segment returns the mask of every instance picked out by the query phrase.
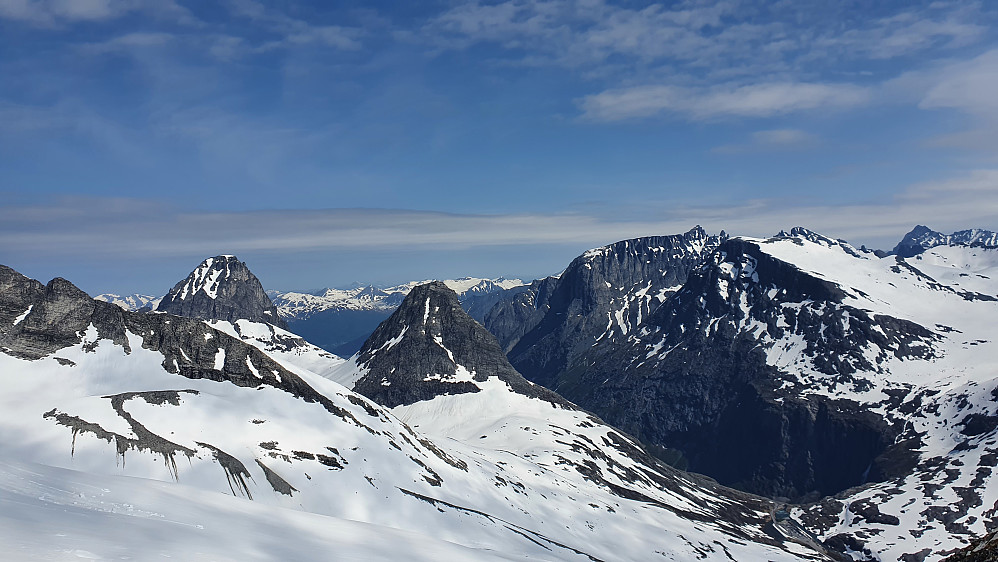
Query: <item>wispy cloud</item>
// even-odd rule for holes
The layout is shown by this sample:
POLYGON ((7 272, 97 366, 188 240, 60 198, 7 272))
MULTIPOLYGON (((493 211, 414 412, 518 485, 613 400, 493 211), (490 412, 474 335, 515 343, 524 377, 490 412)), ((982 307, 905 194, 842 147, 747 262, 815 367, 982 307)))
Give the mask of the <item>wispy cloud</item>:
POLYGON ((0 0, 0 18, 23 21, 35 25, 46 27, 79 22, 99 22, 117 19, 127 14, 139 12, 170 19, 180 23, 191 23, 193 18, 189 11, 172 0, 0 0))
POLYGON ((895 197, 867 204, 833 205, 796 204, 766 199, 735 201, 725 205, 697 206, 667 205, 658 218, 631 221, 591 214, 549 214, 533 213, 490 215, 460 214, 407 210, 359 209, 285 210, 242 212, 189 212, 162 202, 134 199, 65 198, 35 206, 9 206, 0 208, 0 245, 6 254, 50 258, 87 254, 95 259, 150 259, 159 256, 203 256, 221 251, 282 253, 364 251, 376 255, 384 252, 482 249, 495 246, 600 245, 627 238, 684 231, 695 224, 740 235, 767 236, 785 226, 802 225, 859 243, 891 245, 914 224, 927 223, 942 230, 978 226, 998 229, 998 170, 988 169, 940 180, 912 185, 895 197))
POLYGON ((931 48, 953 48, 979 40, 986 30, 980 5, 975 2, 913 3, 884 17, 857 19, 854 7, 833 3, 825 5, 742 0, 690 1, 633 8, 599 0, 580 2, 565 0, 510 0, 498 3, 463 2, 430 21, 423 29, 425 36, 448 48, 463 48, 476 43, 494 43, 510 50, 511 57, 544 54, 550 63, 574 66, 604 62, 610 56, 625 56, 640 61, 677 61, 698 66, 710 63, 733 67, 747 61, 786 68, 819 58, 860 57, 878 59, 896 58, 931 48), (838 24, 849 20, 848 27, 838 24))
POLYGON ((585 119, 607 121, 651 117, 667 113, 700 120, 727 117, 768 117, 816 108, 830 109, 854 107, 866 103, 872 96, 867 89, 849 84, 807 83, 764 83, 741 86, 721 86, 705 89, 698 89, 673 86, 644 86, 609 90, 583 98, 579 102, 585 119))
POLYGON ((800 150, 815 147, 818 143, 818 138, 813 134, 797 129, 776 129, 757 131, 751 134, 748 141, 740 144, 728 144, 715 147, 712 152, 722 154, 732 154, 779 150, 800 150))
POLYGON ((603 90, 585 97, 580 104, 585 118, 601 121, 648 118, 671 111, 699 119, 718 117, 756 117, 823 108, 855 107, 870 100, 868 81, 851 83, 817 78, 816 66, 827 75, 860 75, 855 66, 929 52, 942 53, 983 40, 995 15, 976 2, 920 3, 885 6, 881 17, 874 17, 843 4, 737 1, 681 2, 671 5, 653 4, 638 8, 597 0, 574 2, 566 0, 510 0, 494 4, 462 3, 434 19, 422 29, 427 40, 444 49, 462 49, 482 43, 498 46, 506 59, 532 65, 551 65, 581 70, 581 76, 607 83, 603 90))
POLYGON ((954 108, 998 122, 998 50, 992 50, 970 60, 947 65, 936 72, 931 72, 923 76, 931 84, 918 106, 924 109, 954 108))
POLYGON ((315 25, 305 20, 292 17, 278 9, 272 9, 258 0, 229 0, 228 4, 233 15, 251 20, 271 32, 279 35, 278 39, 267 40, 253 49, 258 52, 295 45, 317 45, 346 50, 355 50, 361 48, 360 39, 366 34, 361 28, 336 25, 315 25))
POLYGON ((975 151, 986 151, 998 157, 998 96, 994 95, 998 88, 998 49, 993 49, 967 60, 944 59, 924 68, 906 72, 882 85, 883 97, 899 103, 910 103, 925 111, 954 111, 968 117, 965 130, 947 133, 928 139, 924 144, 930 147, 956 148, 975 151))

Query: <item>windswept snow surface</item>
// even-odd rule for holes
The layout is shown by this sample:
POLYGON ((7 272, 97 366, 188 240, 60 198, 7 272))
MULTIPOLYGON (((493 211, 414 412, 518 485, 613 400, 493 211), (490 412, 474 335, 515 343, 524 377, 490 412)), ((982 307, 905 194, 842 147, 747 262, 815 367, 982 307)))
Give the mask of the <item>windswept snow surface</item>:
MULTIPOLYGON (((163 353, 143 347, 143 338, 126 332, 130 354, 91 327, 80 334, 80 342, 34 361, 0 355, 0 521, 1 552, 28 559, 117 556, 151 560, 163 553, 189 559, 305 559, 327 556, 378 560, 392 556, 416 559, 665 560, 772 560, 817 559, 813 552, 796 543, 762 544, 768 540, 756 520, 743 526, 693 516, 725 509, 724 500, 693 486, 683 497, 645 485, 654 502, 629 500, 572 472, 561 470, 550 452, 539 461, 540 451, 499 451, 490 447, 415 431, 382 408, 307 369, 280 362, 317 394, 295 394, 268 384, 240 386, 219 375, 219 380, 188 378, 166 371, 163 353)), ((244 364, 248 357, 236 357, 231 345, 224 364, 244 364)), ((586 422, 581 418, 551 418, 563 423, 586 422)), ((517 444, 496 428, 495 439, 517 444)), ((218 332, 208 342, 223 342, 227 336, 218 332)))
POLYGON ((15 561, 86 560, 157 560, 172 559, 195 562, 225 560, 356 560, 395 562, 401 559, 432 562, 444 560, 520 560, 524 558, 484 549, 457 545, 424 533, 419 533, 262 504, 185 486, 151 480, 94 474, 39 464, 0 460, 0 505, 9 507, 0 511, 0 559, 15 561))

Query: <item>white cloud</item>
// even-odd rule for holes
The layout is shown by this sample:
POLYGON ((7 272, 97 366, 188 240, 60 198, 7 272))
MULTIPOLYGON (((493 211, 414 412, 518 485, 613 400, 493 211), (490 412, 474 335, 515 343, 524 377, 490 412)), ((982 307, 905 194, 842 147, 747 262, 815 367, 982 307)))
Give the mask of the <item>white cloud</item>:
POLYGON ((718 86, 706 89, 700 89, 663 85, 639 86, 631 88, 613 89, 585 97, 579 102, 584 118, 601 121, 614 121, 626 119, 651 117, 665 113, 679 114, 687 118, 700 120, 727 117, 767 117, 815 108, 830 109, 854 107, 868 102, 872 96, 867 89, 849 84, 783 82, 779 83, 764 83, 741 86, 718 86))
POLYGON ((173 34, 158 32, 134 32, 112 38, 105 41, 82 45, 81 50, 86 53, 93 54, 116 53, 131 53, 136 49, 151 47, 158 47, 166 45, 175 39, 173 34))
POLYGON ((980 23, 983 18, 977 4, 953 4, 949 6, 939 3, 925 10, 903 12, 887 17, 874 19, 868 26, 859 25, 823 35, 815 40, 813 45, 815 49, 858 56, 866 56, 872 59, 892 59, 936 47, 950 48, 964 46, 981 40, 988 28, 980 23))
POLYGON ((723 205, 698 206, 666 205, 658 218, 631 221, 591 214, 539 214, 474 215, 405 210, 361 209, 285 210, 242 212, 185 212, 151 200, 72 198, 43 205, 0 207, 0 244, 8 253, 45 259, 85 254, 96 259, 169 256, 203 257, 219 251, 300 253, 360 251, 374 255, 391 252, 480 249, 503 246, 537 248, 555 245, 596 246, 631 237, 682 232, 699 223, 712 232, 723 229, 734 235, 770 236, 782 228, 800 225, 859 244, 891 248, 914 224, 927 224, 941 231, 975 227, 998 229, 998 170, 986 169, 959 176, 910 186, 895 197, 867 204, 835 205, 792 204, 782 200, 742 200, 723 205))
POLYGON ((813 147, 818 143, 818 139, 814 135, 798 129, 776 129, 753 132, 748 142, 739 144, 729 144, 716 147, 711 152, 729 154, 781 150, 799 150, 813 147))
MULTIPOLYGON (((268 41, 257 47, 248 50, 261 52, 293 45, 320 45, 345 50, 356 50, 361 47, 360 38, 365 34, 361 28, 332 25, 314 25, 305 20, 294 18, 281 11, 269 9, 266 5, 255 0, 229 0, 228 4, 233 15, 252 20, 273 33, 280 35, 280 39, 268 41)), ((233 53, 232 49, 235 45, 231 43, 222 47, 224 55, 231 57, 233 53)))
POLYGON ((637 8, 596 0, 582 2, 567 0, 509 0, 497 3, 460 3, 431 21, 422 31, 428 39, 448 48, 462 48, 478 42, 493 42, 510 50, 510 56, 536 59, 546 53, 549 63, 573 66, 602 64, 611 56, 624 56, 643 62, 654 61, 715 68, 723 66, 728 73, 744 66, 800 69, 816 60, 867 59, 890 59, 936 48, 953 48, 981 40, 987 29, 985 15, 976 2, 939 2, 926 6, 901 5, 902 9, 883 17, 872 18, 858 7, 839 3, 823 4, 742 0, 700 1, 652 4, 637 8))
POLYGON ((194 20, 189 11, 177 4, 175 0, 0 0, 0 18, 23 21, 34 25, 47 26, 78 22, 95 22, 113 20, 131 12, 143 12, 171 19, 180 23, 189 23, 194 20))
POLYGON ((953 63, 930 75, 929 80, 934 82, 925 93, 918 106, 925 109, 946 108, 954 108, 976 115, 998 120, 998 50, 991 50, 969 61, 953 63))

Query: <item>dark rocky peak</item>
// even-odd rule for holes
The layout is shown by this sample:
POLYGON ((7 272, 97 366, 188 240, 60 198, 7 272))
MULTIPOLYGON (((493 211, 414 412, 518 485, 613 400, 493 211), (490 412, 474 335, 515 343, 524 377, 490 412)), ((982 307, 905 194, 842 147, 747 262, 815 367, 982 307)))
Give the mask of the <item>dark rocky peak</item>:
POLYGON ((948 235, 930 229, 922 225, 918 225, 908 233, 894 249, 893 253, 903 258, 913 257, 931 248, 943 245, 994 248, 998 247, 998 233, 982 229, 971 229, 958 231, 948 235))
POLYGON ((559 280, 559 276, 551 276, 531 282, 528 286, 516 288, 498 295, 497 301, 483 316, 483 323, 497 338, 505 353, 509 353, 522 336, 534 328, 541 320, 550 308, 549 299, 559 280))
POLYGON ((836 241, 801 226, 794 226, 789 232, 782 230, 775 236, 779 238, 801 238, 809 240, 816 243, 820 243, 828 245, 835 245, 836 241))
POLYGON ((32 306, 41 296, 45 290, 45 286, 41 283, 25 276, 9 267, 0 265, 0 334, 5 333, 15 326, 23 321, 32 306))
POLYGON ((941 244, 945 244, 946 235, 932 230, 925 226, 921 225, 916 225, 910 232, 906 234, 893 250, 893 253, 903 258, 912 257, 921 253, 927 249, 941 244))
POLYGON ((861 374, 879 371, 889 360, 931 357, 935 336, 926 327, 901 319, 876 315, 849 305, 846 296, 855 289, 828 282, 766 252, 763 245, 747 239, 726 240, 690 277, 684 287, 649 316, 640 330, 624 341, 602 341, 571 364, 553 389, 623 430, 639 437, 665 458, 692 471, 704 473, 725 484, 755 493, 801 499, 836 493, 865 481, 883 479, 898 474, 883 457, 895 442, 899 428, 848 401, 800 395, 794 385, 839 384, 861 390, 869 384, 861 374), (797 360, 786 372, 767 359, 768 350, 795 341, 802 343, 797 360), (821 373, 804 382, 797 378, 798 369, 821 373))
POLYGON ((508 349, 511 363, 530 380, 546 386, 576 357, 600 340, 625 337, 686 281, 687 277, 728 236, 724 233, 710 236, 699 225, 686 233, 668 236, 653 236, 626 240, 588 251, 575 259, 558 278, 552 278, 542 285, 547 292, 523 293, 496 305, 486 318, 486 326, 495 333, 504 349, 508 349), (518 327, 510 319, 521 320, 518 327))
POLYGON ((119 346, 126 355, 133 352, 128 335, 139 338, 143 349, 159 352, 163 355, 162 367, 168 372, 192 379, 204 378, 251 387, 268 384, 310 402, 318 402, 336 415, 347 415, 327 398, 314 390, 302 379, 253 346, 215 329, 198 319, 165 314, 149 314, 127 311, 111 303, 96 300, 65 279, 57 278, 44 285, 4 266, 0 266, 0 352, 24 359, 35 360, 53 356, 62 364, 72 366, 73 362, 55 355, 61 350, 81 344, 84 352, 94 352, 110 340, 111 345, 119 346))
POLYGON ((560 403, 562 399, 542 388, 534 386, 521 377, 509 363, 493 335, 475 321, 464 311, 455 292, 438 280, 414 287, 396 311, 376 329, 364 344, 355 361, 367 372, 354 386, 355 391, 385 406, 393 407, 431 399, 441 395, 479 392, 483 383, 494 377, 503 381, 511 391, 560 403))
POLYGON ((652 277, 661 277, 663 282, 681 286, 687 272, 682 266, 684 262, 699 262, 703 255, 710 253, 721 242, 728 237, 723 231, 718 235, 708 235, 701 226, 697 226, 685 233, 667 236, 651 236, 620 241, 606 246, 590 250, 575 259, 560 277, 563 281, 570 282, 579 277, 590 278, 595 281, 596 289, 602 289, 598 285, 603 284, 605 289, 628 286, 652 277))
POLYGON ((99 337, 111 339, 117 344, 127 347, 122 320, 123 311, 117 306, 90 298, 89 295, 65 279, 55 278, 45 285, 24 276, 9 268, 0 266, 0 349, 9 354, 26 359, 38 359, 49 355, 62 348, 79 343, 90 326, 96 328, 99 337))
POLYGON ((156 311, 194 318, 234 322, 240 319, 268 323, 287 329, 287 324, 279 317, 277 309, 267 295, 258 279, 245 264, 229 254, 205 259, 186 279, 176 284, 160 303, 156 311))

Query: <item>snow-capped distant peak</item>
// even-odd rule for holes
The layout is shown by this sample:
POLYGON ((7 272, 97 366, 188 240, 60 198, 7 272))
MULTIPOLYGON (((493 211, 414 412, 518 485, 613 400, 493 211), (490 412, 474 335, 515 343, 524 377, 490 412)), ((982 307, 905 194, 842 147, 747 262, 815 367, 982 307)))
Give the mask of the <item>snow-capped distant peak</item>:
POLYGON ((893 252, 903 258, 912 257, 934 247, 941 246, 987 247, 991 248, 998 247, 998 232, 977 228, 958 231, 948 235, 940 232, 934 231, 923 225, 917 225, 894 248, 893 252))
POLYGON ((162 299, 162 297, 157 297, 136 293, 128 295, 120 295, 112 293, 104 293, 94 297, 93 299, 114 304, 128 311, 136 311, 144 309, 148 309, 152 310, 156 308, 162 299))
MULTIPOLYGON (((413 281, 390 287, 364 286, 359 285, 348 288, 329 288, 312 293, 298 292, 276 293, 273 297, 282 317, 301 320, 328 310, 369 310, 390 312, 399 306, 405 297, 416 286, 430 282, 431 281, 413 281)), ((494 294, 525 285, 521 279, 464 277, 458 279, 442 280, 446 286, 457 293, 462 300, 469 297, 494 294)))

